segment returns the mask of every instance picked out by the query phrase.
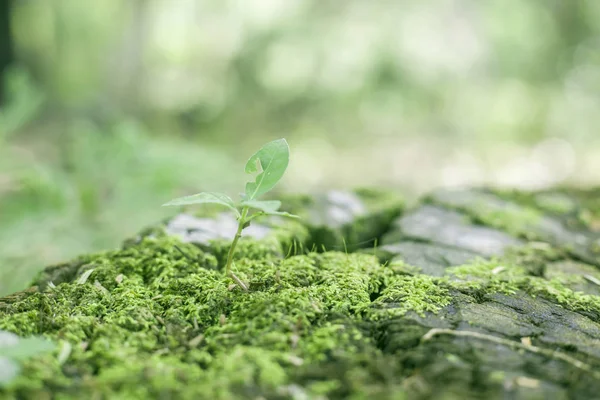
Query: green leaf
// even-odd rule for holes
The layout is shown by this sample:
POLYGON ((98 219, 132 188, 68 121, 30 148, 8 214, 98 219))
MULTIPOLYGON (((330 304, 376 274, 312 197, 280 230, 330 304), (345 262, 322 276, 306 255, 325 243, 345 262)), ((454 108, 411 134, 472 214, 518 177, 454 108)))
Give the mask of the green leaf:
POLYGON ((197 194, 174 199, 162 205, 165 206, 176 206, 198 204, 219 204, 227 207, 231 209, 239 216, 239 212, 237 210, 233 201, 230 197, 226 195, 221 193, 211 192, 203 192, 197 194))
POLYGON ((269 215, 275 215, 288 217, 293 218, 300 218, 299 216, 285 212, 277 211, 281 206, 281 202, 278 200, 270 200, 266 201, 254 200, 245 200, 240 205, 260 210, 262 214, 269 215))
POLYGON ((286 212, 274 211, 276 212, 268 212, 265 214, 271 215, 275 215, 280 216, 297 219, 300 219, 300 216, 286 212))
POLYGON ((86 271, 76 280, 76 284, 82 285, 86 283, 92 273, 93 273, 94 269, 95 268, 93 268, 86 271))
POLYGON ((252 208, 257 209, 266 213, 270 213, 275 212, 281 207, 281 201, 275 200, 269 200, 265 201, 257 200, 249 200, 241 202, 241 206, 246 206, 252 208))
POLYGON ((289 162, 289 147, 285 139, 279 139, 266 144, 251 157, 246 164, 245 168, 245 172, 250 174, 259 173, 259 167, 261 171, 256 177, 254 182, 247 182, 245 189, 245 201, 253 200, 257 197, 270 191, 278 182, 282 177, 286 170, 289 162))

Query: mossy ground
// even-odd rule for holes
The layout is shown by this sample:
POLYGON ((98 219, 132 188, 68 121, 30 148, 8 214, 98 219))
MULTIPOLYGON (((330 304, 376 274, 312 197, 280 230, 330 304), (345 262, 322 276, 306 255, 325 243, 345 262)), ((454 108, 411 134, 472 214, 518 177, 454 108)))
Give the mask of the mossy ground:
MULTIPOLYGON (((306 252, 307 234, 301 229, 277 230, 264 240, 244 239, 236 256, 235 271, 249 286, 249 293, 239 289, 222 273, 223 241, 202 249, 156 230, 128 243, 123 249, 85 256, 39 274, 37 290, 0 300, 0 328, 25 336, 41 334, 59 343, 57 353, 41 356, 24 363, 22 376, 0 393, 0 398, 63 399, 205 399, 428 398, 503 398, 508 391, 516 398, 542 398, 551 392, 555 398, 583 398, 598 388, 596 370, 600 367, 600 297, 572 289, 579 283, 558 274, 547 276, 547 264, 570 259, 568 252, 535 242, 495 258, 447 268, 444 276, 426 276, 399 262, 385 263, 372 254, 334 251, 306 252), (303 251, 289 251, 296 239, 301 242, 303 251)), ((359 227, 369 217, 361 216, 345 231, 374 231, 359 227)), ((496 218, 482 221, 500 228, 496 218)))
MULTIPOLYGON (((125 250, 109 252, 85 257, 76 275, 80 277, 87 270, 94 269, 85 281, 65 282, 3 307, 0 328, 24 335, 43 334, 61 343, 70 343, 72 347, 67 362, 61 366, 54 356, 46 356, 26 364, 22 378, 13 385, 13 394, 27 398, 40 398, 52 391, 76 398, 98 396, 106 398, 247 398, 259 393, 285 396, 286 386, 295 382, 295 377, 310 373, 312 366, 336 361, 351 369, 347 361, 357 354, 378 356, 378 349, 361 327, 362 317, 370 307, 372 295, 393 277, 374 256, 338 253, 310 254, 281 259, 264 254, 261 259, 241 257, 235 266, 241 278, 249 282, 250 293, 228 287, 231 283, 217 268, 217 258, 173 238, 147 239, 125 250), (193 265, 175 246, 195 256, 198 262, 193 265)), ((306 392, 312 395, 343 390, 339 375, 303 380, 306 392)))

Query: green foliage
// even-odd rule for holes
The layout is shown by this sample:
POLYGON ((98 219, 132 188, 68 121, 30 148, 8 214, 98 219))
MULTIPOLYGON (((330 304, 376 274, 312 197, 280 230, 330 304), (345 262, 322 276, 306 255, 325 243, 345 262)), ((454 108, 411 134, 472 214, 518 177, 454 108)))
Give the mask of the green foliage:
POLYGON ((242 201, 241 205, 245 206, 269 213, 270 212, 276 212, 281 206, 281 201, 275 200, 268 200, 264 201, 256 200, 245 200, 247 201, 242 201))
MULTIPOLYGON (((0 307, 0 327, 23 336, 43 332, 53 339, 67 341, 74 346, 64 365, 44 360, 23 364, 23 376, 3 394, 20 398, 44 398, 46 388, 54 388, 60 398, 194 398, 229 399, 256 398, 258 393, 270 394, 265 398, 292 398, 278 393, 291 384, 297 384, 312 399, 320 392, 328 398, 343 398, 339 391, 349 387, 346 379, 359 389, 372 384, 385 389, 374 362, 381 354, 361 321, 362 310, 368 310, 372 295, 378 292, 393 272, 371 255, 336 252, 314 253, 286 258, 248 253, 240 254, 236 267, 251 289, 248 293, 228 289, 225 276, 215 270, 216 257, 174 237, 159 236, 145 239, 125 249, 87 255, 77 260, 78 269, 73 278, 62 282, 55 280, 55 287, 0 307), (76 280, 92 267, 94 271, 83 285, 76 280), (178 247, 201 261, 193 266, 178 247), (325 380, 314 380, 314 369, 323 369, 325 380), (76 376, 62 371, 78 371, 76 376)), ((412 291, 412 278, 408 278, 406 292, 412 291)), ((417 303, 407 298, 409 306, 417 303)))
POLYGON ((16 335, 6 331, 0 330, 0 387, 9 383, 20 374, 20 362, 32 357, 51 351, 56 347, 52 342, 40 337, 20 338, 16 335))
POLYGON ((203 192, 197 194, 183 197, 175 199, 164 204, 164 206, 177 206, 195 204, 219 204, 227 207, 233 210, 239 218, 240 215, 233 201, 230 197, 226 195, 221 193, 209 192, 203 192))
POLYGON ((154 136, 146 125, 129 120, 121 120, 113 124, 96 123, 88 119, 77 119, 60 126, 60 132, 49 126, 41 132, 33 131, 29 135, 19 131, 9 135, 0 148, 0 238, 2 249, 0 256, 0 297, 28 287, 35 274, 44 266, 68 260, 81 254, 114 248, 120 245, 122 239, 148 225, 149 221, 166 219, 171 209, 156 207, 156 198, 170 198, 174 192, 198 184, 198 171, 220 171, 218 176, 204 175, 201 180, 208 187, 222 191, 240 184, 233 171, 243 169, 245 160, 237 161, 230 152, 213 144, 198 145, 172 137, 154 136), (27 143, 36 143, 37 149, 30 149, 27 143))
POLYGON ((296 215, 286 212, 278 211, 281 206, 281 202, 277 200, 269 200, 265 201, 255 200, 245 200, 240 203, 241 207, 246 207, 250 208, 255 209, 265 214, 270 215, 276 215, 283 216, 291 218, 300 218, 296 215))
POLYGON ((286 170, 289 162, 289 147, 285 139, 279 139, 266 144, 254 154, 250 158, 246 164, 245 171, 250 174, 259 172, 254 182, 248 182, 246 185, 246 192, 242 197, 242 201, 236 205, 234 201, 226 194, 211 192, 204 192, 189 196, 173 199, 162 206, 176 206, 200 204, 219 204, 229 208, 236 212, 236 216, 240 219, 241 215, 240 209, 249 208, 256 209, 265 214, 289 215, 278 211, 282 203, 276 200, 262 201, 256 200, 256 198, 272 190, 282 177, 286 170))
POLYGON ((242 289, 247 290, 247 286, 231 270, 236 246, 243 230, 248 227, 253 219, 265 215, 274 215, 295 218, 298 217, 286 212, 278 211, 281 206, 281 202, 277 200, 256 200, 256 198, 272 190, 283 176, 289 163, 289 147, 285 139, 279 139, 266 144, 249 158, 245 167, 245 172, 251 174, 258 173, 254 182, 248 182, 240 203, 236 205, 230 197, 222 193, 208 192, 202 192, 194 195, 178 198, 167 202, 162 206, 177 206, 199 204, 220 204, 234 211, 238 222, 238 229, 229 250, 226 265, 226 272, 242 289), (250 216, 249 209, 258 210, 250 216))
POLYGON ((5 82, 8 100, 8 105, 0 110, 0 147, 2 146, 2 142, 21 127, 30 122, 36 117, 44 101, 44 95, 33 85, 32 78, 23 70, 14 68, 8 71, 6 76, 0 76, 5 82))
MULTIPOLYGON (((117 246, 122 237, 167 214, 155 204, 156 198, 170 198, 201 180, 211 190, 228 192, 244 183, 222 175, 245 168, 233 158, 251 144, 282 131, 293 141, 298 175, 287 174, 290 183, 306 189, 394 183, 421 193, 437 183, 446 167, 458 173, 454 179, 517 186, 530 182, 545 187, 547 178, 530 181, 530 174, 522 173, 522 181, 510 171, 537 165, 523 160, 540 161, 544 177, 596 182, 600 168, 585 168, 598 157, 598 108, 595 39, 600 28, 600 2, 573 0, 549 9, 545 3, 512 1, 508 11, 501 0, 477 4, 475 12, 459 12, 466 39, 456 42, 460 49, 443 46, 432 52, 454 28, 438 21, 456 13, 451 3, 417 2, 406 8, 395 2, 361 2, 332 14, 326 1, 283 2, 279 11, 236 4, 234 13, 216 0, 204 1, 200 14, 228 32, 226 41, 211 41, 213 26, 196 22, 191 2, 164 2, 154 8, 150 2, 102 1, 91 15, 78 1, 30 2, 12 9, 12 37, 19 52, 19 71, 31 71, 30 78, 16 71, 6 76, 7 101, 0 113, 0 210, 2 253, 0 257, 0 293, 10 293, 26 287, 35 269, 84 253, 117 246), (172 13, 190 16, 183 23, 199 40, 156 41, 169 26, 172 13), (572 143, 578 168, 569 174, 563 157, 554 158, 556 138, 572 143), (148 130, 138 138, 111 125, 139 117, 148 130), (302 54, 302 63, 290 68, 289 54, 302 54), (335 47, 351 49, 347 57, 336 57, 335 47), (97 133, 81 125, 81 121, 95 121, 97 133), (450 140, 461 148, 458 152, 445 151, 450 140), (426 155, 418 164, 405 153, 426 155), (420 31, 428 25, 437 27, 424 37, 420 31), (374 17, 356 24, 356 14, 374 17), (550 138, 551 147, 532 147, 550 138), (370 161, 359 168, 350 167, 368 157, 370 161), (398 23, 411 32, 398 32, 398 23), (355 34, 364 38, 356 46, 355 34), (39 27, 32 36, 29 26, 39 27)), ((585 211, 580 217, 598 227, 599 216, 585 211)), ((572 154, 568 143, 557 155, 572 154)))
POLYGON ((245 166, 245 173, 252 174, 259 172, 256 178, 255 182, 247 182, 246 187, 245 200, 253 200, 259 196, 266 193, 272 189, 282 177, 289 163, 289 148, 285 139, 280 139, 268 143, 250 157, 245 166))

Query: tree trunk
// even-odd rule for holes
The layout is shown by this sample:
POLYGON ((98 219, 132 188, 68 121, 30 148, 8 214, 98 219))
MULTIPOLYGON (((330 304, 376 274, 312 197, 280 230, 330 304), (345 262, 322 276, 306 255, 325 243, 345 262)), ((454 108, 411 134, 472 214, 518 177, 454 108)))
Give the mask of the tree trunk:
POLYGON ((6 91, 4 79, 4 74, 7 68, 13 61, 14 56, 12 42, 12 38, 10 26, 10 22, 11 0, 4 0, 0 2, 0 106, 2 106, 6 99, 6 91))

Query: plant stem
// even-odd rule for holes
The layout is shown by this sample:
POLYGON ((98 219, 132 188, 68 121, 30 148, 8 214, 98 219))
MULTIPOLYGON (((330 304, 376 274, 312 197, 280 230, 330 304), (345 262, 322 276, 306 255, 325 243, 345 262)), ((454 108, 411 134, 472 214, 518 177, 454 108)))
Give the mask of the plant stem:
POLYGON ((232 278, 243 290, 247 291, 248 289, 245 283, 240 280, 231 270, 233 259, 234 252, 238 242, 241 237, 243 229, 248 221, 246 219, 249 209, 248 207, 244 207, 240 216, 237 231, 234 238, 229 250, 227 258, 226 267, 226 274, 232 278))

